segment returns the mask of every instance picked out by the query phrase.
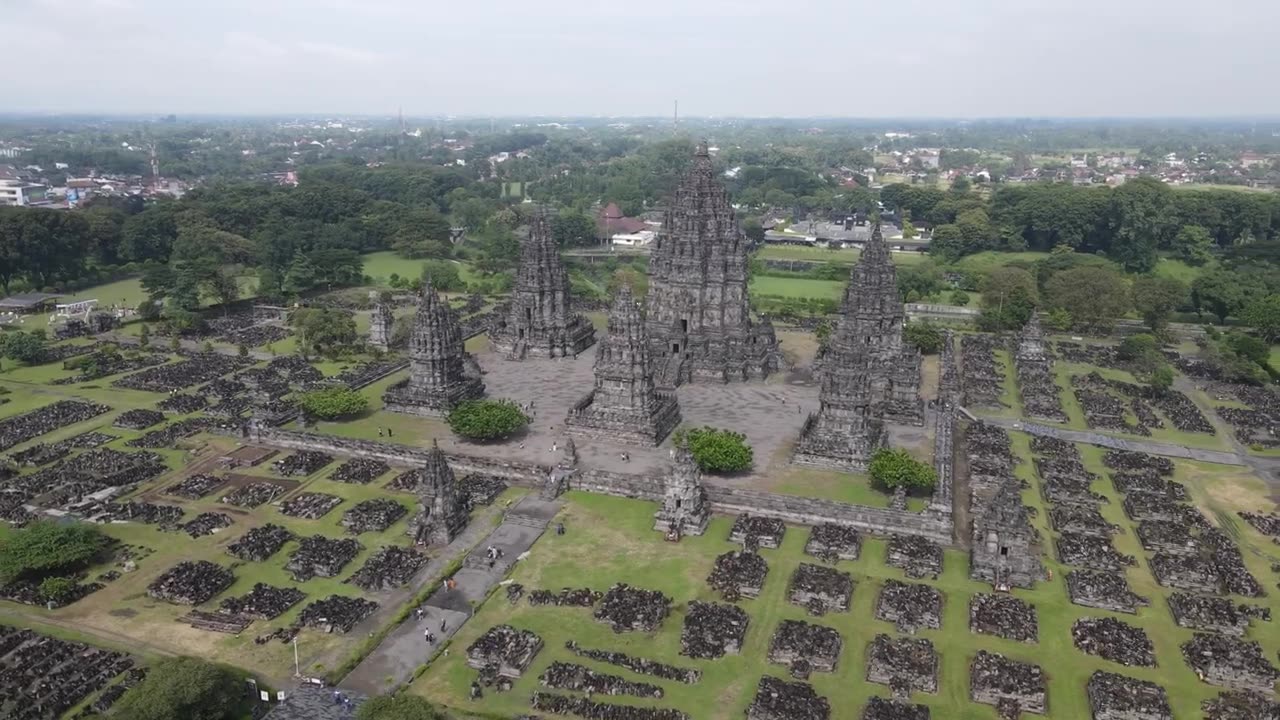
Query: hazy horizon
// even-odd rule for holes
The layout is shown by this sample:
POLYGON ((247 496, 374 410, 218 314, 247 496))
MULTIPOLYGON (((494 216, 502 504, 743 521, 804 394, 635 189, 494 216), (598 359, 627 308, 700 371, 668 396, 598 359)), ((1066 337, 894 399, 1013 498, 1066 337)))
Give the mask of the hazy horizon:
POLYGON ((198 5, 150 0, 29 0, 0 19, 11 57, 26 58, 19 71, 0 76, 4 112, 14 114, 273 116, 393 116, 400 107, 409 116, 667 118, 678 98, 681 117, 705 119, 1118 119, 1259 119, 1280 116, 1280 100, 1269 90, 1280 68, 1280 56, 1248 31, 1280 26, 1280 2, 1241 0, 1217 12, 1187 0, 1155 0, 1003 3, 998 0, 970 0, 949 4, 912 0, 892 4, 804 0, 787 3, 653 0, 646 3, 602 3, 585 11, 573 2, 458 4, 434 8, 406 0, 234 0, 198 5))

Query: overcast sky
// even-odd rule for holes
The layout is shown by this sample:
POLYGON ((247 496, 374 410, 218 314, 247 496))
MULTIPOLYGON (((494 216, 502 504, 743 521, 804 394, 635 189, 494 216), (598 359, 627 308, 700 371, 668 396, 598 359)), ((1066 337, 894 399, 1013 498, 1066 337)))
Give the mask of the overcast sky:
POLYGON ((625 0, 0 0, 0 30, 7 66, 0 74, 0 111, 188 113, 304 113, 417 114, 518 115, 667 115, 678 97, 682 115, 903 117, 1280 115, 1280 51, 1273 42, 1280 23, 1279 0, 625 0))

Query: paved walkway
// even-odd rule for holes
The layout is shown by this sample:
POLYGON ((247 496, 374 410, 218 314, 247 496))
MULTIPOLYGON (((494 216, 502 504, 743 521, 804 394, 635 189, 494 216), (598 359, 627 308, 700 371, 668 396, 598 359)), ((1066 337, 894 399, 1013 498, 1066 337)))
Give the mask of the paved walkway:
MULTIPOLYGON (((508 511, 502 523, 481 541, 468 545, 471 549, 461 569, 451 577, 457 582, 454 590, 441 586, 423 603, 421 617, 412 615, 397 628, 339 684, 341 688, 369 695, 385 694, 408 682, 419 667, 427 663, 440 647, 470 619, 474 608, 503 580, 518 557, 532 546, 561 507, 561 503, 544 501, 533 495, 525 497, 508 511), (503 558, 491 564, 485 555, 489 546, 501 549, 503 558), (424 634, 429 629, 434 636, 433 642, 427 642, 424 634)), ((444 563, 437 567, 418 577, 437 580, 444 563)), ((447 553, 440 556, 454 558, 457 553, 447 553)), ((473 523, 466 531, 471 532, 477 525, 473 523)))
POLYGON ((1114 449, 1145 452, 1151 454, 1227 465, 1244 466, 1249 464, 1241 456, 1235 453, 1194 448, 1152 441, 1123 439, 1088 431, 1069 430, 1011 418, 989 417, 977 415, 982 421, 992 424, 1037 435, 1053 437, 1072 442, 1085 443, 1114 449))

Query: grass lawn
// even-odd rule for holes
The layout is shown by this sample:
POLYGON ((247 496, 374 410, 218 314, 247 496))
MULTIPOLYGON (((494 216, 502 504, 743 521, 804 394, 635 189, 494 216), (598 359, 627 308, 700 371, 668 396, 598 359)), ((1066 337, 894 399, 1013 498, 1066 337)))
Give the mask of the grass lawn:
POLYGON ((760 296, 773 296, 803 298, 817 298, 839 300, 844 292, 844 282, 799 278, 767 276, 754 276, 750 283, 750 292, 760 296))
MULTIPOLYGON (((857 260, 860 255, 860 250, 849 248, 836 250, 823 248, 787 245, 766 245, 758 251, 758 257, 765 259, 800 260, 822 262, 833 262, 843 264, 851 264, 857 260)), ((928 258, 927 253, 913 252, 892 252, 894 264, 901 265, 919 264, 928 258)))
POLYGON ((954 263, 953 268, 975 274, 983 274, 993 269, 1017 262, 1031 263, 1047 257, 1050 253, 1029 251, 1023 252, 984 251, 976 254, 966 256, 954 263))
MULTIPOLYGON (((784 471, 771 473, 766 485, 758 486, 761 490, 787 495, 818 498, 874 507, 888 507, 892 498, 887 494, 871 487, 869 478, 864 474, 845 473, 798 466, 788 466, 784 471)), ((922 510, 927 504, 927 498, 909 497, 908 508, 914 511, 922 510)))
MULTIPOLYGON (((403 278, 416 279, 421 275, 422 269, 428 259, 406 259, 391 251, 381 251, 364 255, 363 274, 370 276, 377 285, 384 286, 388 284, 390 275, 394 273, 403 278)), ((449 261, 454 263, 458 266, 460 278, 465 282, 471 282, 478 279, 468 264, 460 261, 449 261)))
MULTIPOLYGON (((1060 400, 1069 420, 1066 426, 1076 430, 1090 430, 1085 420, 1084 413, 1074 394, 1070 380, 1072 376, 1097 372, 1104 377, 1131 383, 1138 382, 1131 373, 1121 370, 1059 360, 1054 365, 1055 379, 1060 389, 1060 400)), ((1218 434, 1197 433, 1178 430, 1159 408, 1153 408, 1165 421, 1165 428, 1151 428, 1150 440, 1213 450, 1230 450, 1230 439, 1218 434)), ((1119 437, 1141 438, 1146 437, 1100 429, 1096 432, 1119 437)), ((1130 422, 1136 422, 1136 418, 1128 408, 1125 415, 1130 422)))
POLYGON ((1181 281, 1189 286, 1196 278, 1211 266, 1191 266, 1181 259, 1163 257, 1158 259, 1157 264, 1153 271, 1154 276, 1176 279, 1181 281))
MULTIPOLYGON (((605 702, 678 708, 698 718, 725 719, 742 717, 761 674, 786 678, 786 671, 765 661, 769 640, 781 619, 805 620, 837 628, 845 644, 835 674, 815 673, 810 679, 816 690, 831 700, 834 718, 853 720, 870 695, 888 696, 888 688, 864 682, 866 644, 878 633, 895 634, 893 626, 874 619, 874 601, 885 578, 902 578, 901 572, 883 564, 884 542, 866 539, 860 560, 838 564, 854 574, 857 583, 850 612, 815 618, 784 600, 789 575, 802 560, 807 530, 791 526, 779 550, 761 550, 771 567, 761 597, 740 602, 751 616, 742 653, 711 662, 679 657, 679 634, 689 600, 717 600, 704 583, 716 555, 734 549, 726 540, 731 520, 714 517, 706 535, 671 544, 651 530, 653 503, 572 492, 565 497, 569 503, 560 518, 569 530, 565 536, 544 535, 511 577, 529 589, 587 586, 602 590, 619 581, 662 591, 674 599, 673 614, 656 633, 616 633, 593 621, 586 609, 534 608, 523 602, 512 606, 501 592, 493 594, 454 639, 448 655, 439 657, 410 688, 443 706, 487 716, 511 716, 528 711, 529 693, 538 688, 537 677, 553 660, 577 662, 605 672, 660 685, 666 694, 662 700, 614 696, 605 702), (476 673, 465 666, 464 650, 480 633, 501 622, 538 633, 546 645, 511 693, 488 693, 476 704, 467 700, 467 688, 476 673), (587 647, 621 651, 703 671, 703 680, 691 686, 668 682, 576 657, 563 648, 568 639, 587 647)), ((943 576, 932 583, 945 592, 943 630, 919 632, 934 643, 940 655, 940 689, 937 695, 914 694, 912 701, 931 705, 935 717, 995 719, 995 709, 968 701, 968 663, 980 648, 1043 666, 1049 676, 1049 718, 1075 719, 1090 716, 1084 686, 1091 671, 1105 669, 1156 681, 1167 689, 1176 717, 1198 717, 1198 702, 1217 693, 1184 666, 1177 646, 1193 634, 1175 627, 1161 597, 1153 597, 1153 606, 1126 620, 1144 627, 1156 645, 1159 668, 1125 668, 1080 652, 1071 645, 1070 625, 1076 618, 1102 613, 1072 605, 1066 599, 1063 568, 1048 560, 1054 579, 1016 594, 1038 607, 1040 640, 1029 645, 970 633, 966 624, 969 597, 990 587, 968 580, 965 554, 948 550, 943 576)), ((1139 593, 1160 596, 1144 566, 1128 572, 1139 593)), ((1034 485, 1025 498, 1042 509, 1035 521, 1047 536, 1046 516, 1034 485)), ((1121 522, 1118 502, 1104 508, 1111 520, 1121 522)), ((1015 446, 1025 457, 1029 446, 1026 436, 1018 435, 1015 446)), ((1033 481, 1030 463, 1023 463, 1018 473, 1033 481)), ((1280 638, 1264 641, 1272 654, 1280 638)), ((1135 544, 1131 530, 1123 539, 1135 544)))

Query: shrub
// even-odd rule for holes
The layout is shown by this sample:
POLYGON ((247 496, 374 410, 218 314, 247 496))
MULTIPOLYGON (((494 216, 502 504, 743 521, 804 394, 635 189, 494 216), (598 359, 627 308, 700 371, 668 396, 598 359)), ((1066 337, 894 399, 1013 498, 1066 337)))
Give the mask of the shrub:
POLYGON ((444 717, 426 700, 418 696, 404 693, 394 695, 385 695, 372 698, 365 702, 356 713, 356 720, 440 720, 444 717))
POLYGON ((448 414, 447 422, 454 433, 469 440, 490 441, 508 437, 522 429, 528 424, 529 419, 516 404, 508 400, 474 400, 461 403, 448 414))
POLYGON ((326 420, 330 420, 357 415, 368 408, 368 399, 359 392, 343 386, 338 386, 315 390, 302 394, 299 399, 299 406, 311 416, 326 420))
POLYGON ((969 295, 962 290, 956 290, 951 295, 951 300, 952 304, 963 307, 968 305, 971 299, 969 295))
POLYGON ((95 558, 106 545, 107 539, 95 526, 82 523, 58 524, 47 521, 37 521, 15 532, 0 543, 0 582, 8 582, 24 576, 38 576, 53 572, 77 569, 86 565, 95 558))
POLYGON ((40 597, 47 601, 62 602, 72 597, 77 587, 76 581, 68 577, 47 577, 39 585, 40 597))
POLYGON ((936 354, 942 349, 944 342, 944 334, 937 326, 927 320, 909 322, 905 325, 903 337, 905 341, 915 347, 924 355, 936 354))
POLYGON ((190 657, 177 657, 153 665, 144 680, 125 694, 115 706, 113 717, 135 720, 225 720, 242 716, 245 695, 242 680, 230 669, 190 657))
POLYGON ((744 471, 750 469, 753 463, 753 450, 746 442, 745 435, 729 430, 706 426, 699 428, 677 431, 674 442, 686 444, 701 470, 714 473, 728 473, 744 471))
POLYGON ((1055 308, 1049 312, 1045 323, 1053 330, 1060 332, 1065 332, 1071 329, 1073 322, 1073 318, 1070 312, 1062 308, 1055 308))
POLYGON ((909 493, 924 494, 932 491, 937 480, 936 471, 931 465, 915 459, 903 449, 882 448, 874 453, 869 469, 873 487, 889 493, 903 486, 909 493))

